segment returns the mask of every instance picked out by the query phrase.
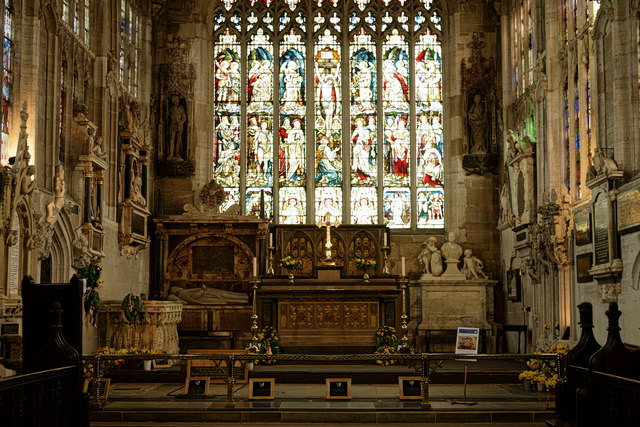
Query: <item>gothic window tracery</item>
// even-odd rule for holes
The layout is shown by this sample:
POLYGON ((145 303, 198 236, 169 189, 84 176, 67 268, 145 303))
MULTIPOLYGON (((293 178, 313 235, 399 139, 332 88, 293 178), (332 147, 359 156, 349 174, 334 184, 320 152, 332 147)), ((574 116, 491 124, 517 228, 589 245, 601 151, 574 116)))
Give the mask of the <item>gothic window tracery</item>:
POLYGON ((281 224, 300 224, 328 220, 357 224, 387 224, 393 228, 440 228, 444 226, 443 129, 441 14, 438 2, 427 0, 386 1, 382 0, 292 0, 240 2, 225 0, 214 10, 213 119, 213 176, 225 189, 228 199, 238 202, 246 214, 257 215, 261 212, 281 224))

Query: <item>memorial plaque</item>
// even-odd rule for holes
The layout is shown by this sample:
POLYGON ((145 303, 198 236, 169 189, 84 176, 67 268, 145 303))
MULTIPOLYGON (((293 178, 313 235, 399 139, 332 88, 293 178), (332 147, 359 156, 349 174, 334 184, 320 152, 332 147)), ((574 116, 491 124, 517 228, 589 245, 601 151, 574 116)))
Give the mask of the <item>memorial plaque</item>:
POLYGON ((351 378, 326 378, 326 399, 338 399, 351 400, 351 378))
POLYGON ((415 376, 411 377, 399 377, 399 391, 401 400, 408 400, 412 399, 421 400, 422 398, 422 388, 421 377, 415 376))
POLYGON ((635 188, 623 191, 618 195, 617 200, 618 231, 623 232, 630 232, 640 228, 640 182, 635 185, 635 188))
POLYGON ((225 246, 194 246, 192 254, 193 258, 192 269, 193 273, 200 274, 214 274, 218 275, 225 274, 234 274, 234 259, 233 248, 225 246))
POLYGON ((191 395, 207 395, 209 391, 209 378, 205 376, 199 377, 187 377, 185 382, 184 393, 191 395))
POLYGON ((587 244, 592 242, 591 227, 591 217, 590 213, 586 212, 581 212, 583 213, 576 214, 574 222, 575 226, 575 241, 578 246, 587 244))
POLYGON ((588 253, 584 254, 580 254, 576 256, 577 276, 577 283, 589 283, 593 281, 593 276, 589 275, 589 271, 592 267, 592 253, 588 253))
POLYGON ((597 196, 593 206, 594 214, 594 236, 595 264, 598 265, 609 263, 609 232, 608 228, 609 224, 609 217, 608 200, 605 193, 602 193, 597 196))
POLYGON ((269 400, 274 399, 275 395, 275 378, 251 378, 249 384, 249 399, 253 400, 258 399, 269 400))
MULTIPOLYGON (((215 383, 222 384, 226 382, 228 369, 226 360, 217 360, 197 359, 197 360, 187 360, 187 377, 207 377, 211 383, 215 383)), ((188 349, 186 353, 191 354, 248 354, 248 350, 234 349, 188 349)), ((248 370, 246 365, 246 361, 234 360, 234 369, 236 376, 236 383, 243 384, 248 383, 248 370)))

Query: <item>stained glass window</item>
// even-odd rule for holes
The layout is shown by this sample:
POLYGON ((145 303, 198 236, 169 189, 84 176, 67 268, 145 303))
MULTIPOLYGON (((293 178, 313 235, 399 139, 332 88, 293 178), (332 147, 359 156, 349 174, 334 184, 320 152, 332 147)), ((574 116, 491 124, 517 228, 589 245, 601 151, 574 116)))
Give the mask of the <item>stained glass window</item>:
POLYGON ((139 76, 139 59, 142 46, 141 19, 138 4, 135 0, 120 0, 119 35, 120 35, 119 46, 119 77, 121 82, 134 96, 138 94, 139 76))
POLYGON ((328 219, 355 224, 386 224, 394 228, 443 228, 444 222, 443 133, 441 19, 439 2, 430 0, 272 0, 243 2, 223 0, 213 13, 214 68, 212 101, 214 105, 213 176, 226 189, 229 200, 239 203, 244 214, 267 216, 282 224, 304 224, 328 219))
POLYGON ((9 110, 12 100, 13 61, 13 15, 12 2, 9 0, 4 0, 3 47, 3 57, 2 70, 3 74, 2 85, 2 113, 0 127, 0 164, 7 164, 9 155, 8 150, 9 124, 9 110))

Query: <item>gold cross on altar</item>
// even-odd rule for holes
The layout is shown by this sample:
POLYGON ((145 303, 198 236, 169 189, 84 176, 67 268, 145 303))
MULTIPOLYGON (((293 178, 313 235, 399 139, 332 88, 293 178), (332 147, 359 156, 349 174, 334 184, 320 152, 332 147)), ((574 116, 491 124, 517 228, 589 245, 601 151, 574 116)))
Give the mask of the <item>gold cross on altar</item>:
POLYGON ((325 258, 321 261, 321 265, 327 265, 332 266, 336 265, 331 256, 331 248, 332 248, 330 231, 331 227, 336 227, 336 228, 340 226, 340 222, 331 222, 331 214, 327 211, 326 218, 326 222, 319 221, 317 224, 318 228, 326 227, 325 258))

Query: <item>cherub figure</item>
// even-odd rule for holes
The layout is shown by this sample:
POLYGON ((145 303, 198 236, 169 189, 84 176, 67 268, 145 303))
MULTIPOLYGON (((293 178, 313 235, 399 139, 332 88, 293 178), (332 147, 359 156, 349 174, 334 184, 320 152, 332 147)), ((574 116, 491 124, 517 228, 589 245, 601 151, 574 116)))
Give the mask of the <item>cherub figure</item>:
POLYGON ((464 252, 463 264, 462 273, 464 273, 467 279, 474 279, 479 280, 480 278, 489 279, 483 271, 484 266, 481 260, 473 255, 471 249, 466 249, 464 252))

